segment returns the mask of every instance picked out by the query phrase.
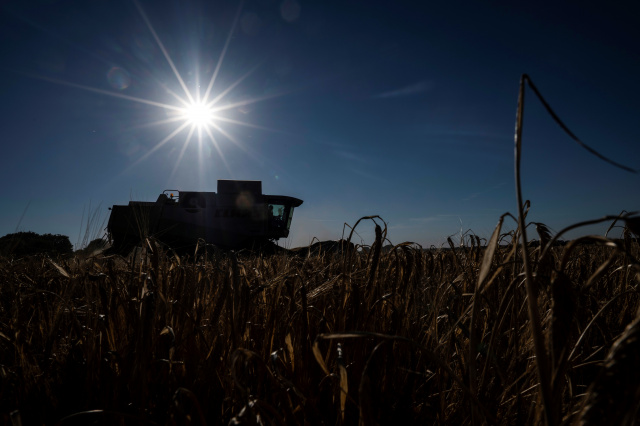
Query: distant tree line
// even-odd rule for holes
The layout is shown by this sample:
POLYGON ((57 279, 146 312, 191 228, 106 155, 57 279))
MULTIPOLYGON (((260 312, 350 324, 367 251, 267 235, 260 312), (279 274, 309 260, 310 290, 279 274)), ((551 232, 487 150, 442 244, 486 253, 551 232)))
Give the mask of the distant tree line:
POLYGON ((42 234, 42 235, 32 232, 19 232, 6 235, 0 238, 0 255, 19 257, 44 253, 55 255, 73 254, 73 247, 68 236, 62 235, 42 234))

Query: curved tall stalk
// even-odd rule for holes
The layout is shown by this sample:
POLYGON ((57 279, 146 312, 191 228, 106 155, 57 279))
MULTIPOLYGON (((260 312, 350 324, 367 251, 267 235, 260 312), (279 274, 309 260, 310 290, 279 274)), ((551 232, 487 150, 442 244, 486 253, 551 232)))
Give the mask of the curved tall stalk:
POLYGON ((521 186, 520 171, 522 136, 523 122, 525 81, 528 80, 528 76, 523 74, 520 81, 515 133, 515 170, 516 192, 518 207, 518 224, 521 236, 520 240, 522 251, 525 274, 525 285, 527 294, 529 322, 533 339, 537 370, 541 389, 546 421, 547 425, 551 426, 555 423, 552 414, 552 407, 550 379, 548 357, 545 346, 537 300, 537 292, 534 283, 527 246, 527 238, 521 186))
POLYGON ((522 249, 525 274, 525 285, 527 293, 529 321, 533 338, 536 363, 542 394, 547 425, 554 425, 556 420, 552 414, 552 401, 551 376, 549 366, 549 360, 545 345, 537 299, 537 292, 535 287, 528 253, 525 217, 522 195, 520 172, 524 104, 525 82, 530 87, 553 119, 576 143, 600 159, 620 169, 637 174, 637 170, 614 161, 603 155, 580 140, 560 119, 540 93, 527 74, 522 74, 520 82, 515 131, 515 169, 516 191, 518 206, 518 223, 521 233, 520 243, 522 249))

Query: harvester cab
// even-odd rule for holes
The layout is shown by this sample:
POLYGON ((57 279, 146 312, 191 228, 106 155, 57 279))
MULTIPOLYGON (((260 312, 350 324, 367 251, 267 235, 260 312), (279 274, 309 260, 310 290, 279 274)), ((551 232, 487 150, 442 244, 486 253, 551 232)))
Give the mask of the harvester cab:
POLYGON ((269 242, 288 237, 295 207, 300 206, 303 201, 297 198, 287 196, 262 194, 262 181, 218 180, 217 192, 205 192, 166 190, 159 196, 156 202, 130 201, 128 205, 113 205, 107 228, 113 250, 124 254, 146 237, 151 236, 176 249, 191 247, 200 239, 224 249, 237 249, 263 245, 269 242))

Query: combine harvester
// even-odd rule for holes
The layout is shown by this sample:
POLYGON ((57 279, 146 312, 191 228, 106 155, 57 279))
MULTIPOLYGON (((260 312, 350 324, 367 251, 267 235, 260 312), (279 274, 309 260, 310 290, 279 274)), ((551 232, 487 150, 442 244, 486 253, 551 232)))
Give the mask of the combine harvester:
POLYGON ((113 205, 108 223, 107 229, 112 252, 127 254, 144 239, 151 236, 176 250, 186 250, 194 247, 200 239, 221 249, 233 249, 273 247, 276 240, 288 237, 294 209, 304 202, 294 197, 262 194, 262 181, 254 181, 218 180, 217 187, 218 192, 202 192, 165 190, 155 202, 131 201, 126 205, 113 205))

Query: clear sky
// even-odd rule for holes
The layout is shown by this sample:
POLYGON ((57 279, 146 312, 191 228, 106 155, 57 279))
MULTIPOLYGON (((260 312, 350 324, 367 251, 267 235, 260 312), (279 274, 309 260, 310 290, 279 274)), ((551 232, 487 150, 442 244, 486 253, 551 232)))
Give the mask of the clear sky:
MULTIPOLYGON (((199 1, 155 0, 5 0, 0 12, 0 179, 3 183, 0 236, 18 230, 69 235, 74 244, 85 235, 87 216, 96 215, 92 225, 109 217, 107 207, 134 199, 153 200, 165 189, 216 191, 216 179, 262 180, 264 193, 295 196, 305 201, 295 212, 289 246, 305 245, 315 236, 321 239, 340 238, 344 223, 354 224, 360 216, 379 215, 388 222, 390 241, 440 245, 447 237, 469 229, 488 239, 501 214, 516 211, 513 171, 513 132, 520 74, 527 73, 572 132, 601 153, 634 169, 640 169, 640 83, 640 5, 637 1, 603 2, 310 1, 298 0, 199 1), (188 98, 204 97, 215 102, 213 124, 193 132, 178 110, 188 98)), ((614 168, 580 148, 563 133, 528 90, 525 108, 523 174, 524 197, 532 201, 530 220, 544 222, 556 231, 574 222, 640 209, 639 176, 614 168)), ((372 225, 363 225, 360 235, 370 244, 372 225)), ((604 226, 586 231, 603 233, 604 226)))

